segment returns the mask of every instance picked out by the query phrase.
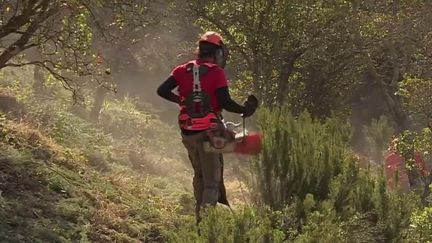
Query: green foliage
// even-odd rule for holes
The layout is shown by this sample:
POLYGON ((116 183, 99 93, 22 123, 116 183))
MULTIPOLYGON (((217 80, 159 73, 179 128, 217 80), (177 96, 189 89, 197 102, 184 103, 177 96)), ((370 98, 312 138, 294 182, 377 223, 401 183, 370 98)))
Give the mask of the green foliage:
POLYGON ((283 109, 275 111, 264 110, 260 117, 259 124, 264 134, 264 146, 262 156, 255 162, 256 186, 260 201, 276 209, 280 209, 290 204, 290 216, 296 218, 290 223, 299 229, 298 231, 286 230, 286 234, 301 242, 312 242, 319 239, 325 242, 353 240, 362 241, 363 236, 373 241, 381 239, 396 240, 401 237, 400 231, 408 226, 411 212, 419 206, 419 198, 408 195, 387 194, 386 183, 382 173, 371 172, 369 168, 361 168, 359 158, 348 150, 348 146, 350 131, 349 126, 337 119, 328 119, 323 122, 312 120, 306 112, 295 119, 288 111, 283 109))
POLYGON ((418 168, 415 162, 416 153, 419 153, 426 161, 430 161, 432 152, 432 132, 430 128, 426 128, 418 132, 407 130, 400 134, 396 140, 394 145, 397 152, 402 155, 406 162, 406 166, 409 171, 419 170, 423 168, 418 168))
MULTIPOLYGON (((343 87, 347 84, 344 79, 339 79, 330 85, 313 83, 326 95, 313 96, 322 103, 306 104, 301 101, 306 98, 312 98, 309 93, 311 87, 303 80, 310 76, 311 70, 305 70, 307 62, 319 59, 329 65, 339 67, 340 65, 336 58, 328 61, 325 51, 330 40, 335 41, 335 37, 340 38, 347 35, 338 28, 348 13, 350 4, 345 1, 328 2, 324 1, 256 1, 252 2, 236 1, 205 1, 190 1, 191 5, 197 16, 199 25, 204 29, 218 29, 224 35, 230 49, 234 53, 231 57, 232 68, 239 79, 234 84, 235 90, 239 93, 256 92, 265 105, 284 104, 289 105, 297 110, 301 110, 307 107, 320 109, 321 115, 329 115, 327 107, 323 108, 324 104, 332 106, 336 103, 341 94, 343 87), (308 49, 314 49, 309 54, 308 49)), ((343 47, 345 43, 338 42, 343 47)), ((332 55, 342 54, 333 52, 332 55)))
POLYGON ((383 230, 381 234, 383 235, 385 239, 388 239, 396 241, 400 240, 403 236, 403 230, 409 227, 410 221, 410 217, 413 212, 417 209, 421 207, 420 198, 416 195, 412 194, 404 195, 390 194, 387 201, 387 207, 384 207, 381 213, 381 217, 379 222, 380 226, 383 230))
POLYGON ((422 113, 430 108, 430 76, 428 71, 432 62, 431 56, 425 55, 432 41, 429 34, 432 30, 428 16, 432 6, 425 1, 412 1, 408 0, 394 1, 294 1, 221 1, 201 0, 189 2, 192 9, 202 30, 216 30, 221 32, 232 54, 227 68, 234 78, 231 87, 237 97, 242 98, 250 92, 255 93, 265 106, 289 106, 292 112, 297 115, 306 109, 310 112, 312 117, 325 118, 337 114, 345 117, 354 106, 354 114, 362 113, 359 118, 361 125, 368 124, 372 117, 387 116, 389 121, 399 128, 404 128, 408 125, 406 114, 402 108, 400 98, 396 94, 400 82, 407 77, 411 77, 417 84, 412 83, 412 104, 422 113), (416 97, 423 97, 421 102, 416 103, 416 97))
POLYGON ((105 45, 117 45, 121 42, 129 46, 132 42, 146 34, 149 26, 157 22, 157 17, 161 12, 153 1, 133 1, 125 0, 115 1, 101 0, 89 2, 82 0, 36 0, 23 5, 18 2, 9 2, 0 6, 1 10, 0 15, 3 23, 0 27, 0 46, 3 51, 0 55, 0 69, 8 66, 19 67, 32 64, 37 65, 42 68, 55 78, 67 89, 77 96, 79 89, 96 80, 100 83, 105 83, 107 78, 104 72, 111 62, 100 62, 100 55, 107 53, 105 45))
MULTIPOLYGON (((349 125, 334 118, 323 121, 314 120, 306 112, 296 118, 287 110, 262 111, 259 122, 265 137, 263 154, 254 163, 255 186, 262 186, 263 181, 267 187, 256 187, 263 202, 272 207, 254 205, 250 207, 239 207, 233 213, 224 208, 208 208, 199 227, 194 226, 191 194, 185 195, 183 186, 174 184, 174 179, 182 167, 168 158, 175 158, 177 149, 181 148, 173 138, 177 133, 148 112, 138 111, 135 102, 127 99, 123 101, 108 101, 104 108, 99 127, 77 116, 61 101, 46 103, 29 95, 23 100, 30 108, 27 117, 40 126, 40 134, 21 124, 17 124, 3 115, 0 120, 1 128, 1 146, 6 146, 0 167, 13 161, 13 165, 0 170, 0 181, 4 172, 21 175, 21 182, 31 188, 36 185, 39 191, 35 193, 29 189, 16 195, 21 201, 32 201, 36 204, 24 205, 16 201, 1 186, 0 215, 6 218, 20 211, 18 218, 12 218, 12 224, 19 224, 31 218, 31 225, 24 228, 37 241, 75 240, 101 242, 145 240, 154 241, 168 239, 173 242, 320 242, 349 241, 354 242, 395 241, 402 238, 401 234, 416 218, 410 213, 419 207, 418 198, 407 195, 393 195, 386 192, 383 176, 373 179, 370 170, 360 169, 358 158, 350 152, 347 146, 350 136, 349 125), (148 164, 169 165, 170 172, 159 178, 152 177, 156 172, 149 169, 148 164), (144 170, 138 170, 131 164, 132 159, 145 163, 144 170), (157 161, 159 151, 168 151, 161 163, 157 161), (131 150, 141 151, 141 155, 133 158, 129 155, 131 150), (50 156, 36 156, 41 150, 46 151, 50 156), (39 205, 48 205, 49 210, 39 205), (41 218, 32 218, 35 213, 41 218), (156 142, 149 143, 149 138, 156 142)), ((0 239, 15 239, 7 233, 13 229, 6 223, 0 223, 0 239)))
POLYGON ((284 242, 285 237, 284 233, 278 228, 282 226, 276 222, 281 220, 281 215, 267 210, 261 211, 251 208, 242 208, 233 213, 221 208, 210 208, 205 211, 203 220, 198 227, 192 226, 192 222, 188 225, 180 227, 180 230, 170 236, 170 242, 225 242, 239 243, 246 242, 284 242))
POLYGON ((430 105, 432 102, 432 80, 413 77, 408 77, 400 83, 398 93, 402 98, 403 103, 406 109, 412 114, 420 118, 427 124, 428 120, 432 119, 432 106, 430 105))
POLYGON ((303 226, 302 233, 296 238, 294 242, 344 242, 348 240, 346 233, 338 223, 335 218, 331 211, 322 213, 318 211, 316 211, 308 215, 308 222, 303 226))
POLYGON ((42 125, 42 130, 51 136, 57 141, 70 147, 75 147, 84 146, 91 150, 109 144, 109 137, 104 134, 90 123, 81 118, 78 117, 71 112, 66 110, 60 106, 44 104, 44 105, 33 106, 33 108, 28 114, 33 117, 35 123, 42 125))
MULTIPOLYGON (((0 215, 10 220, 0 224, 0 239, 8 242, 21 238, 38 242, 55 241, 63 242, 87 239, 89 241, 119 241, 123 240, 129 242, 139 238, 144 239, 150 232, 151 226, 149 222, 158 222, 164 213, 173 211, 175 207, 175 195, 171 195, 166 185, 164 189, 164 198, 159 197, 159 186, 162 179, 157 180, 135 173, 129 169, 115 166, 110 173, 104 175, 85 165, 80 157, 70 157, 65 160, 73 160, 66 163, 63 158, 54 156, 47 159, 39 159, 33 156, 32 151, 24 144, 25 140, 15 140, 15 144, 9 144, 7 138, 2 136, 0 142, 2 149, 0 177, 5 184, 0 185, 2 196, 0 200, 0 215), (170 197, 171 208, 163 199, 170 197), (14 229, 11 225, 22 225, 18 228, 14 229)), ((8 128, 11 132, 17 128, 8 123, 2 125, 2 129, 8 128)), ((52 147, 48 149, 54 149, 59 147, 52 147)), ((17 137, 23 135, 18 133, 17 137)))
POLYGON ((262 111, 258 122, 264 135, 263 150, 262 154, 255 163, 256 185, 263 201, 275 208, 281 208, 284 204, 289 202, 295 197, 303 198, 309 192, 319 199, 325 199, 329 192, 330 180, 341 172, 346 148, 350 135, 350 130, 348 125, 336 119, 328 119, 324 124, 310 118, 309 114, 305 113, 296 118, 286 109, 272 111, 266 110, 262 111))
MULTIPOLYGON (((145 130, 138 136, 134 129, 128 130, 127 136, 121 136, 121 132, 109 131, 78 116, 74 113, 67 95, 58 88, 58 83, 53 83, 47 89, 48 96, 36 97, 25 88, 20 99, 27 111, 22 122, 11 120, 2 113, 0 117, 0 145, 2 152, 0 167, 0 216, 9 220, 0 224, 0 241, 12 242, 19 240, 26 240, 34 242, 66 242, 70 241, 95 242, 123 242, 160 240, 164 237, 161 232, 170 227, 171 223, 177 216, 179 194, 184 193, 183 186, 170 178, 182 179, 183 165, 167 157, 163 158, 165 170, 172 169, 177 173, 165 173, 166 177, 155 178, 154 171, 164 169, 155 167, 153 172, 145 166, 155 162, 162 166, 156 144, 140 147, 148 141, 144 135, 146 131, 153 132, 152 125, 158 123, 166 126, 158 128, 161 134, 170 133, 170 128, 155 118, 137 110, 131 102, 112 102, 110 108, 117 107, 119 114, 113 114, 119 126, 121 122, 132 127, 145 130), (155 157, 138 157, 143 163, 138 171, 129 161, 129 152, 136 149, 155 157), (169 218, 168 222, 161 218, 169 218), (130 150, 125 150, 128 145, 130 150)), ((12 80, 2 85, 16 87, 13 92, 20 93, 20 87, 28 87, 29 83, 21 80, 12 80)), ((166 141, 174 143, 172 138, 166 137, 166 141)), ((170 153, 174 156, 176 150, 171 149, 170 153)), ((170 145, 176 148, 180 146, 170 145)))
POLYGON ((418 210, 412 214, 411 219, 411 223, 408 229, 407 230, 406 229, 407 233, 404 239, 410 242, 432 242, 432 209, 431 207, 427 207, 422 210, 418 210))
POLYGON ((375 209, 374 199, 381 201, 381 197, 386 197, 384 192, 375 192, 375 181, 370 176, 369 172, 359 168, 358 159, 354 157, 347 157, 340 174, 336 175, 331 182, 330 187, 329 199, 334 205, 334 210, 345 219, 347 219, 357 213, 364 213, 369 212, 375 209), (374 198, 375 193, 379 193, 378 198, 374 198))
POLYGON ((221 208, 209 208, 204 215, 203 220, 197 228, 191 220, 183 224, 169 236, 170 242, 307 242, 366 242, 399 241, 404 235, 403 231, 409 227, 411 212, 418 208, 418 197, 395 195, 389 196, 378 187, 366 194, 359 192, 367 186, 360 183, 356 187, 355 183, 344 187, 350 189, 346 200, 333 196, 326 200, 315 200, 312 194, 308 194, 303 201, 297 200, 287 206, 282 210, 276 211, 257 206, 236 209, 233 213, 221 208), (357 193, 362 196, 368 196, 368 198, 358 198, 352 197, 357 193), (339 209, 336 204, 343 204, 343 210, 339 209), (365 200, 369 202, 364 204, 365 200))

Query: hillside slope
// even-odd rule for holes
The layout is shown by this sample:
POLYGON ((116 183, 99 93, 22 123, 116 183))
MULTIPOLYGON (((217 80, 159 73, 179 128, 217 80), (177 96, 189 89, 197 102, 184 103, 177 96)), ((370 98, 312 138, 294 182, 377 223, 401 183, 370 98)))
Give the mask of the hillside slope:
MULTIPOLYGON (((177 129, 161 121, 150 104, 140 104, 138 109, 136 100, 127 97, 121 100, 111 95, 107 97, 98 122, 88 119, 90 104, 73 104, 69 94, 58 81, 47 79, 42 93, 35 93, 31 68, 22 68, 18 72, 14 69, 5 69, 0 72, 0 164, 0 217, 4 219, 0 223, 0 242, 164 242, 177 226, 194 222, 194 201, 192 193, 192 171, 177 129)), ((232 204, 237 205, 247 199, 247 194, 230 167, 226 170, 227 188, 232 204)))
MULTIPOLYGON (((133 131, 133 123, 140 114, 133 114, 122 108, 115 107, 121 103, 113 104, 114 108, 107 107, 111 119, 96 126, 57 106, 46 103, 28 109, 28 103, 23 102, 28 111, 18 120, 16 114, 0 114, 0 217, 4 219, 0 224, 0 242, 9 242, 163 242, 162 231, 166 230, 182 215, 193 215, 187 166, 179 160, 173 160, 177 151, 172 149, 165 153, 158 152, 158 147, 167 145, 151 142, 151 131, 143 128, 141 136, 136 135, 125 138, 129 133, 123 128, 116 130, 112 127, 121 122, 133 131), (138 143, 143 136, 149 139, 138 143), (104 128, 111 129, 111 133, 104 132, 104 128), (116 109, 124 114, 115 114, 116 109), (172 170, 168 170, 168 163, 172 170)), ((14 97, 3 92, 3 100, 14 101, 14 97)), ((17 101, 12 103, 21 104, 17 101)))
POLYGON ((18 242, 22 241, 35 242, 62 242, 66 240, 108 242, 118 241, 129 242, 148 239, 158 241, 165 214, 169 214, 179 208, 176 199, 170 200, 170 195, 163 195, 175 192, 174 188, 167 193, 168 188, 175 187, 174 183, 162 179, 158 180, 150 176, 135 172, 125 167, 113 165, 103 165, 95 159, 86 158, 77 151, 70 151, 23 124, 3 120, 2 125, 0 147, 2 152, 0 158, 0 215, 4 220, 0 224, 0 240, 8 242, 18 242))

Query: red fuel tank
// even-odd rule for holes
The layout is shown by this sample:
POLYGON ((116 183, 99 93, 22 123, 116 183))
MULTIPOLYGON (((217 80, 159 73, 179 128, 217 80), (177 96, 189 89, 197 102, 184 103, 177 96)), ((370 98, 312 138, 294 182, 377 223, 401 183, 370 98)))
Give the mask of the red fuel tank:
POLYGON ((262 144, 261 143, 262 137, 260 133, 249 133, 249 134, 242 138, 242 141, 236 142, 234 146, 234 153, 254 155, 259 154, 262 148, 262 144))

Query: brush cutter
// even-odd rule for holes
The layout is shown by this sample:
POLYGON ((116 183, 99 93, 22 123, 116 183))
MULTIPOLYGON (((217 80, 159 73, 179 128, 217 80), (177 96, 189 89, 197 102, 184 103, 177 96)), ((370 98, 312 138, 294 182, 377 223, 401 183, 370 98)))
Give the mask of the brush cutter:
POLYGON ((207 134, 209 140, 204 142, 204 149, 206 152, 223 153, 235 153, 240 154, 255 155, 260 153, 261 149, 261 134, 256 132, 247 132, 245 124, 245 120, 243 117, 243 122, 238 124, 231 122, 224 122, 220 124, 220 126, 213 129, 208 130, 207 134), (243 124, 241 132, 237 132, 236 128, 241 127, 239 126, 243 124))

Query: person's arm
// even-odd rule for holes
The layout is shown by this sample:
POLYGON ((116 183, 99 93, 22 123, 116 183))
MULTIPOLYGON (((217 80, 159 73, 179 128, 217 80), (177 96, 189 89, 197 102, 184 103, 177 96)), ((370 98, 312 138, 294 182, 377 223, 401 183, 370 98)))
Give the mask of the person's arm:
POLYGON ((172 76, 171 76, 166 80, 159 86, 157 90, 157 94, 163 98, 169 101, 179 104, 181 100, 179 96, 172 92, 172 90, 176 88, 178 85, 176 79, 172 76))
POLYGON ((232 100, 227 86, 219 88, 216 91, 216 93, 219 105, 224 109, 230 112, 241 114, 245 113, 245 107, 232 100))
POLYGON ((216 94, 220 107, 228 111, 239 114, 242 114, 242 117, 248 117, 252 115, 255 111, 258 105, 258 101, 255 96, 249 94, 247 101, 242 105, 239 104, 231 99, 229 92, 228 86, 228 82, 226 78, 225 73, 223 69, 217 69, 215 75, 217 75, 215 79, 216 85, 216 94))

